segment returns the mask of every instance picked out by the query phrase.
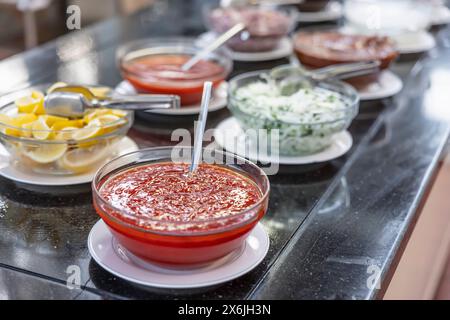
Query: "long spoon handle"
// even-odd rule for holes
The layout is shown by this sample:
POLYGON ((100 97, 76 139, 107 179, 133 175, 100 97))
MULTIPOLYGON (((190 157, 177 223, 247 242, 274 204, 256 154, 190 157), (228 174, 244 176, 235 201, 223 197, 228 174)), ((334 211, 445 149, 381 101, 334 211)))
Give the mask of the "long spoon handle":
POLYGON ((203 49, 190 59, 181 67, 182 71, 186 71, 191 68, 201 60, 210 53, 217 49, 234 36, 246 28, 244 23, 238 23, 220 36, 209 45, 203 49))
POLYGON ((180 109, 180 100, 179 96, 175 95, 167 95, 148 94, 144 95, 132 95, 134 96, 118 95, 114 96, 111 100, 98 100, 98 107, 110 108, 114 108, 128 110, 139 110, 162 109, 180 109))
POLYGON ((365 61, 367 62, 347 63, 339 64, 331 66, 318 69, 312 71, 311 76, 318 81, 330 78, 346 79, 352 77, 365 75, 373 73, 379 70, 380 65, 380 61, 365 61))
POLYGON ((207 117, 209 104, 211 96, 212 86, 212 82, 209 81, 204 83, 202 99, 201 104, 201 108, 197 125, 194 138, 194 149, 193 149, 191 165, 189 170, 191 173, 196 170, 201 161, 202 146, 203 142, 203 138, 207 117))

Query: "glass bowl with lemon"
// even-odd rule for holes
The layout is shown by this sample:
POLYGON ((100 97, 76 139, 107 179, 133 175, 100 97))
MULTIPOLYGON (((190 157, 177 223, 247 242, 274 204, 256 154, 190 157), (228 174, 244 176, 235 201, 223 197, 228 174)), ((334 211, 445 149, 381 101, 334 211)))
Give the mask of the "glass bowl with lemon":
MULTIPOLYGON (((45 94, 59 87, 64 87, 65 83, 57 83, 53 85, 41 85, 9 94, 0 98, 0 141, 6 148, 10 155, 10 164, 21 170, 30 170, 36 173, 54 175, 74 175, 94 171, 117 154, 117 145, 126 135, 133 122, 133 113, 128 111, 107 109, 93 109, 87 110, 83 118, 73 119, 45 114, 44 100, 45 94)), ((111 93, 110 87, 88 87, 94 95, 101 98, 111 93)))

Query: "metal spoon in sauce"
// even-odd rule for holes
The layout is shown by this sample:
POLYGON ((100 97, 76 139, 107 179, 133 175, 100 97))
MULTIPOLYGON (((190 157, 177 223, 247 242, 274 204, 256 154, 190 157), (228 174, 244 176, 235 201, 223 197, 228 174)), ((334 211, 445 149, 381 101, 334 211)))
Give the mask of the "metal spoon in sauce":
POLYGON ((190 59, 182 65, 181 70, 183 71, 187 71, 204 58, 209 54, 221 46, 237 34, 245 29, 245 23, 238 23, 221 35, 210 44, 196 54, 190 59))
POLYGON ((212 82, 209 81, 204 83, 200 114, 197 122, 197 126, 195 131, 194 142, 191 164, 189 169, 190 173, 194 173, 201 161, 202 148, 203 142, 203 138, 206 124, 208 109, 210 101, 212 88, 212 82))

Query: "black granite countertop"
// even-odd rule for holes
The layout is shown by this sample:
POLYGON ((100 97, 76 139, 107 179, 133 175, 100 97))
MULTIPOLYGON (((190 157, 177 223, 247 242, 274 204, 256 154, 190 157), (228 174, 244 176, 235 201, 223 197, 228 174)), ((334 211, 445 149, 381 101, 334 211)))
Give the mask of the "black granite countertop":
MULTIPOLYGON (((0 177, 0 298, 123 299, 135 298, 156 299, 223 299, 375 299, 386 285, 410 230, 417 218, 417 209, 430 183, 449 136, 448 107, 441 103, 444 94, 447 98, 450 79, 450 28, 435 31, 439 46, 425 55, 403 58, 395 63, 393 70, 403 78, 405 83, 403 91, 394 98, 362 104, 359 115, 350 128, 355 144, 347 155, 325 164, 310 166, 282 166, 278 174, 270 178, 272 187, 269 210, 262 222, 269 234, 271 243, 268 255, 256 269, 238 279, 213 288, 190 290, 164 290, 140 287, 111 275, 94 262, 87 249, 87 235, 98 218, 91 204, 90 185, 50 188, 22 185, 0 177), (81 269, 81 289, 70 290, 65 285, 71 265, 81 269), (380 274, 380 286, 373 286, 373 275, 380 274)), ((173 0, 155 9, 145 11, 124 19, 116 18, 65 36, 36 49, 0 62, 0 93, 44 82, 64 81, 86 83, 97 83, 114 86, 122 80, 115 63, 115 52, 119 44, 136 38, 177 35, 194 35, 203 31, 201 20, 196 14, 197 10, 186 2, 173 0)), ((170 131, 181 127, 191 129, 192 119, 137 118, 129 135, 142 147, 170 144, 170 131)), ((249 70, 262 69, 285 63, 288 59, 254 64, 236 63, 234 74, 249 70)), ((213 126, 230 114, 224 110, 209 115, 209 126, 213 126)))

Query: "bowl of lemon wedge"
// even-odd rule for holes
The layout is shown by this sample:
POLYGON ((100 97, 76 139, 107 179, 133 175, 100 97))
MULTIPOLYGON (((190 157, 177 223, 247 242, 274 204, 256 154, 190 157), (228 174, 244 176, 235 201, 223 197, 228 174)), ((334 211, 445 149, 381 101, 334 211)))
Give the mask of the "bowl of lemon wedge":
MULTIPOLYGON (((46 114, 44 106, 45 95, 56 89, 63 90, 66 84, 62 83, 40 85, 8 94, 0 98, 0 141, 10 153, 10 164, 15 166, 22 170, 31 170, 36 173, 54 175, 74 175, 94 171, 117 154, 117 144, 125 137, 133 122, 133 112, 114 109, 93 109, 87 110, 83 118, 73 119, 46 114)), ((90 90, 96 97, 103 98, 108 96, 112 91, 109 87, 91 86, 90 90)))

